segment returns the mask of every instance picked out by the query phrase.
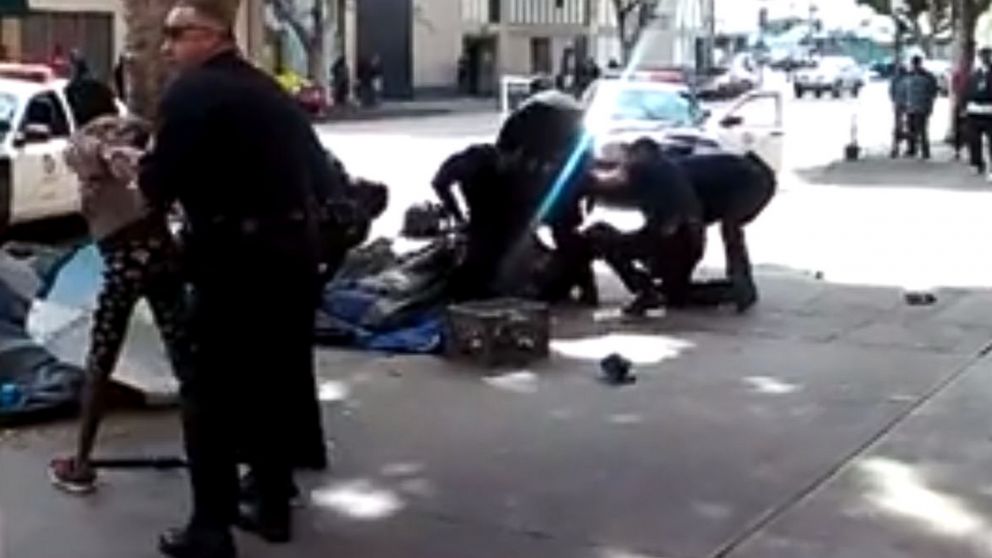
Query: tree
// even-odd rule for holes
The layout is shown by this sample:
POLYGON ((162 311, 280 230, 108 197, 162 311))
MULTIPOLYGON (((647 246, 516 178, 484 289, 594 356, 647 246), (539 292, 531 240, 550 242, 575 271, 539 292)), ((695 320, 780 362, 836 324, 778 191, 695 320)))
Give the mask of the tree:
POLYGON ((315 84, 326 90, 328 85, 328 62, 326 58, 327 12, 327 6, 328 0, 311 0, 309 7, 301 8, 297 0, 266 0, 271 7, 276 18, 285 25, 297 38, 306 50, 307 66, 307 77, 315 82, 315 84))
POLYGON ((937 37, 944 35, 952 30, 953 16, 952 2, 958 0, 902 0, 902 9, 897 9, 898 2, 891 0, 857 0, 859 4, 870 6, 879 14, 891 16, 896 24, 897 34, 896 41, 897 45, 901 44, 904 35, 908 33, 920 47, 927 56, 932 56, 934 42, 937 37))
POLYGON ((624 62, 628 62, 644 28, 651 19, 657 6, 657 0, 612 0, 615 14, 618 33, 621 43, 624 62))
POLYGON ((954 46, 955 66, 956 72, 970 73, 974 62, 976 47, 975 33, 980 15, 989 9, 992 0, 954 0, 953 13, 955 45, 954 46))
POLYGON ((168 12, 177 0, 124 0, 123 4, 126 29, 125 47, 128 57, 125 67, 126 80, 128 85, 126 102, 130 110, 135 114, 150 120, 154 119, 156 110, 166 78, 167 68, 161 52, 163 23, 168 12))

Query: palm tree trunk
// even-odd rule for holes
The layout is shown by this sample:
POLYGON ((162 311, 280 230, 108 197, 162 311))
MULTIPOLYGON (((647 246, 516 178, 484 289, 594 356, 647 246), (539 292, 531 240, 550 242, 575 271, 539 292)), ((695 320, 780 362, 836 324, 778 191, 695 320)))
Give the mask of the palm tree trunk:
POLYGON ((124 14, 127 31, 125 42, 126 50, 130 56, 126 66, 127 94, 126 102, 132 113, 150 120, 154 120, 158 103, 165 83, 167 68, 161 52, 163 23, 168 12, 174 4, 176 0, 123 0, 124 14))

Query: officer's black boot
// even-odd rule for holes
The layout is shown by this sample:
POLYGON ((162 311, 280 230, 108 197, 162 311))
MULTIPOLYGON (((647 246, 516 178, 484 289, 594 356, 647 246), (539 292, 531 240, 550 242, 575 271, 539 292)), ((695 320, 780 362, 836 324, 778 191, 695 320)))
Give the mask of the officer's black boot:
POLYGON ((653 289, 646 289, 637 294, 634 300, 622 309, 623 314, 634 317, 643 317, 648 311, 660 308, 665 305, 665 300, 660 294, 653 289))
POLYGON ((236 525, 242 530, 253 533, 270 543, 281 544, 290 542, 292 535, 291 511, 288 501, 283 503, 244 503, 240 504, 236 525))
POLYGON ((230 532, 226 529, 209 529, 197 527, 176 528, 165 532, 160 536, 158 546, 162 553, 173 558, 236 558, 237 554, 233 539, 230 532))
POLYGON ((290 499, 294 486, 290 469, 285 463, 274 465, 269 462, 252 468, 257 482, 258 497, 255 501, 244 502, 240 505, 235 523, 237 527, 255 534, 271 543, 285 543, 291 540, 291 516, 290 499))

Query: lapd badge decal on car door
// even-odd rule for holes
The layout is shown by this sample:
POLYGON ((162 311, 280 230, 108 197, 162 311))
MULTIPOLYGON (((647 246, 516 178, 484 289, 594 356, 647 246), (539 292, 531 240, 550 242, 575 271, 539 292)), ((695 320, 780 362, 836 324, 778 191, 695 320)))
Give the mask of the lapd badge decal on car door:
POLYGON ((46 178, 48 178, 55 174, 56 168, 56 162, 53 156, 48 154, 44 155, 42 160, 43 166, 43 170, 45 174, 46 178))

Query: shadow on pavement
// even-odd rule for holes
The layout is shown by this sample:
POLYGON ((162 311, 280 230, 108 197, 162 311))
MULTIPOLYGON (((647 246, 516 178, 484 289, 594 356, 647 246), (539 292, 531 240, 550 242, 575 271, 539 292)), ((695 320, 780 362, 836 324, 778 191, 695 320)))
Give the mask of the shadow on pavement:
POLYGON ((820 166, 799 169, 795 172, 802 179, 810 184, 837 186, 882 186, 943 189, 961 191, 989 192, 992 187, 965 162, 951 160, 951 156, 942 150, 938 150, 931 161, 924 161, 917 159, 895 159, 875 157, 851 162, 839 161, 820 166))

